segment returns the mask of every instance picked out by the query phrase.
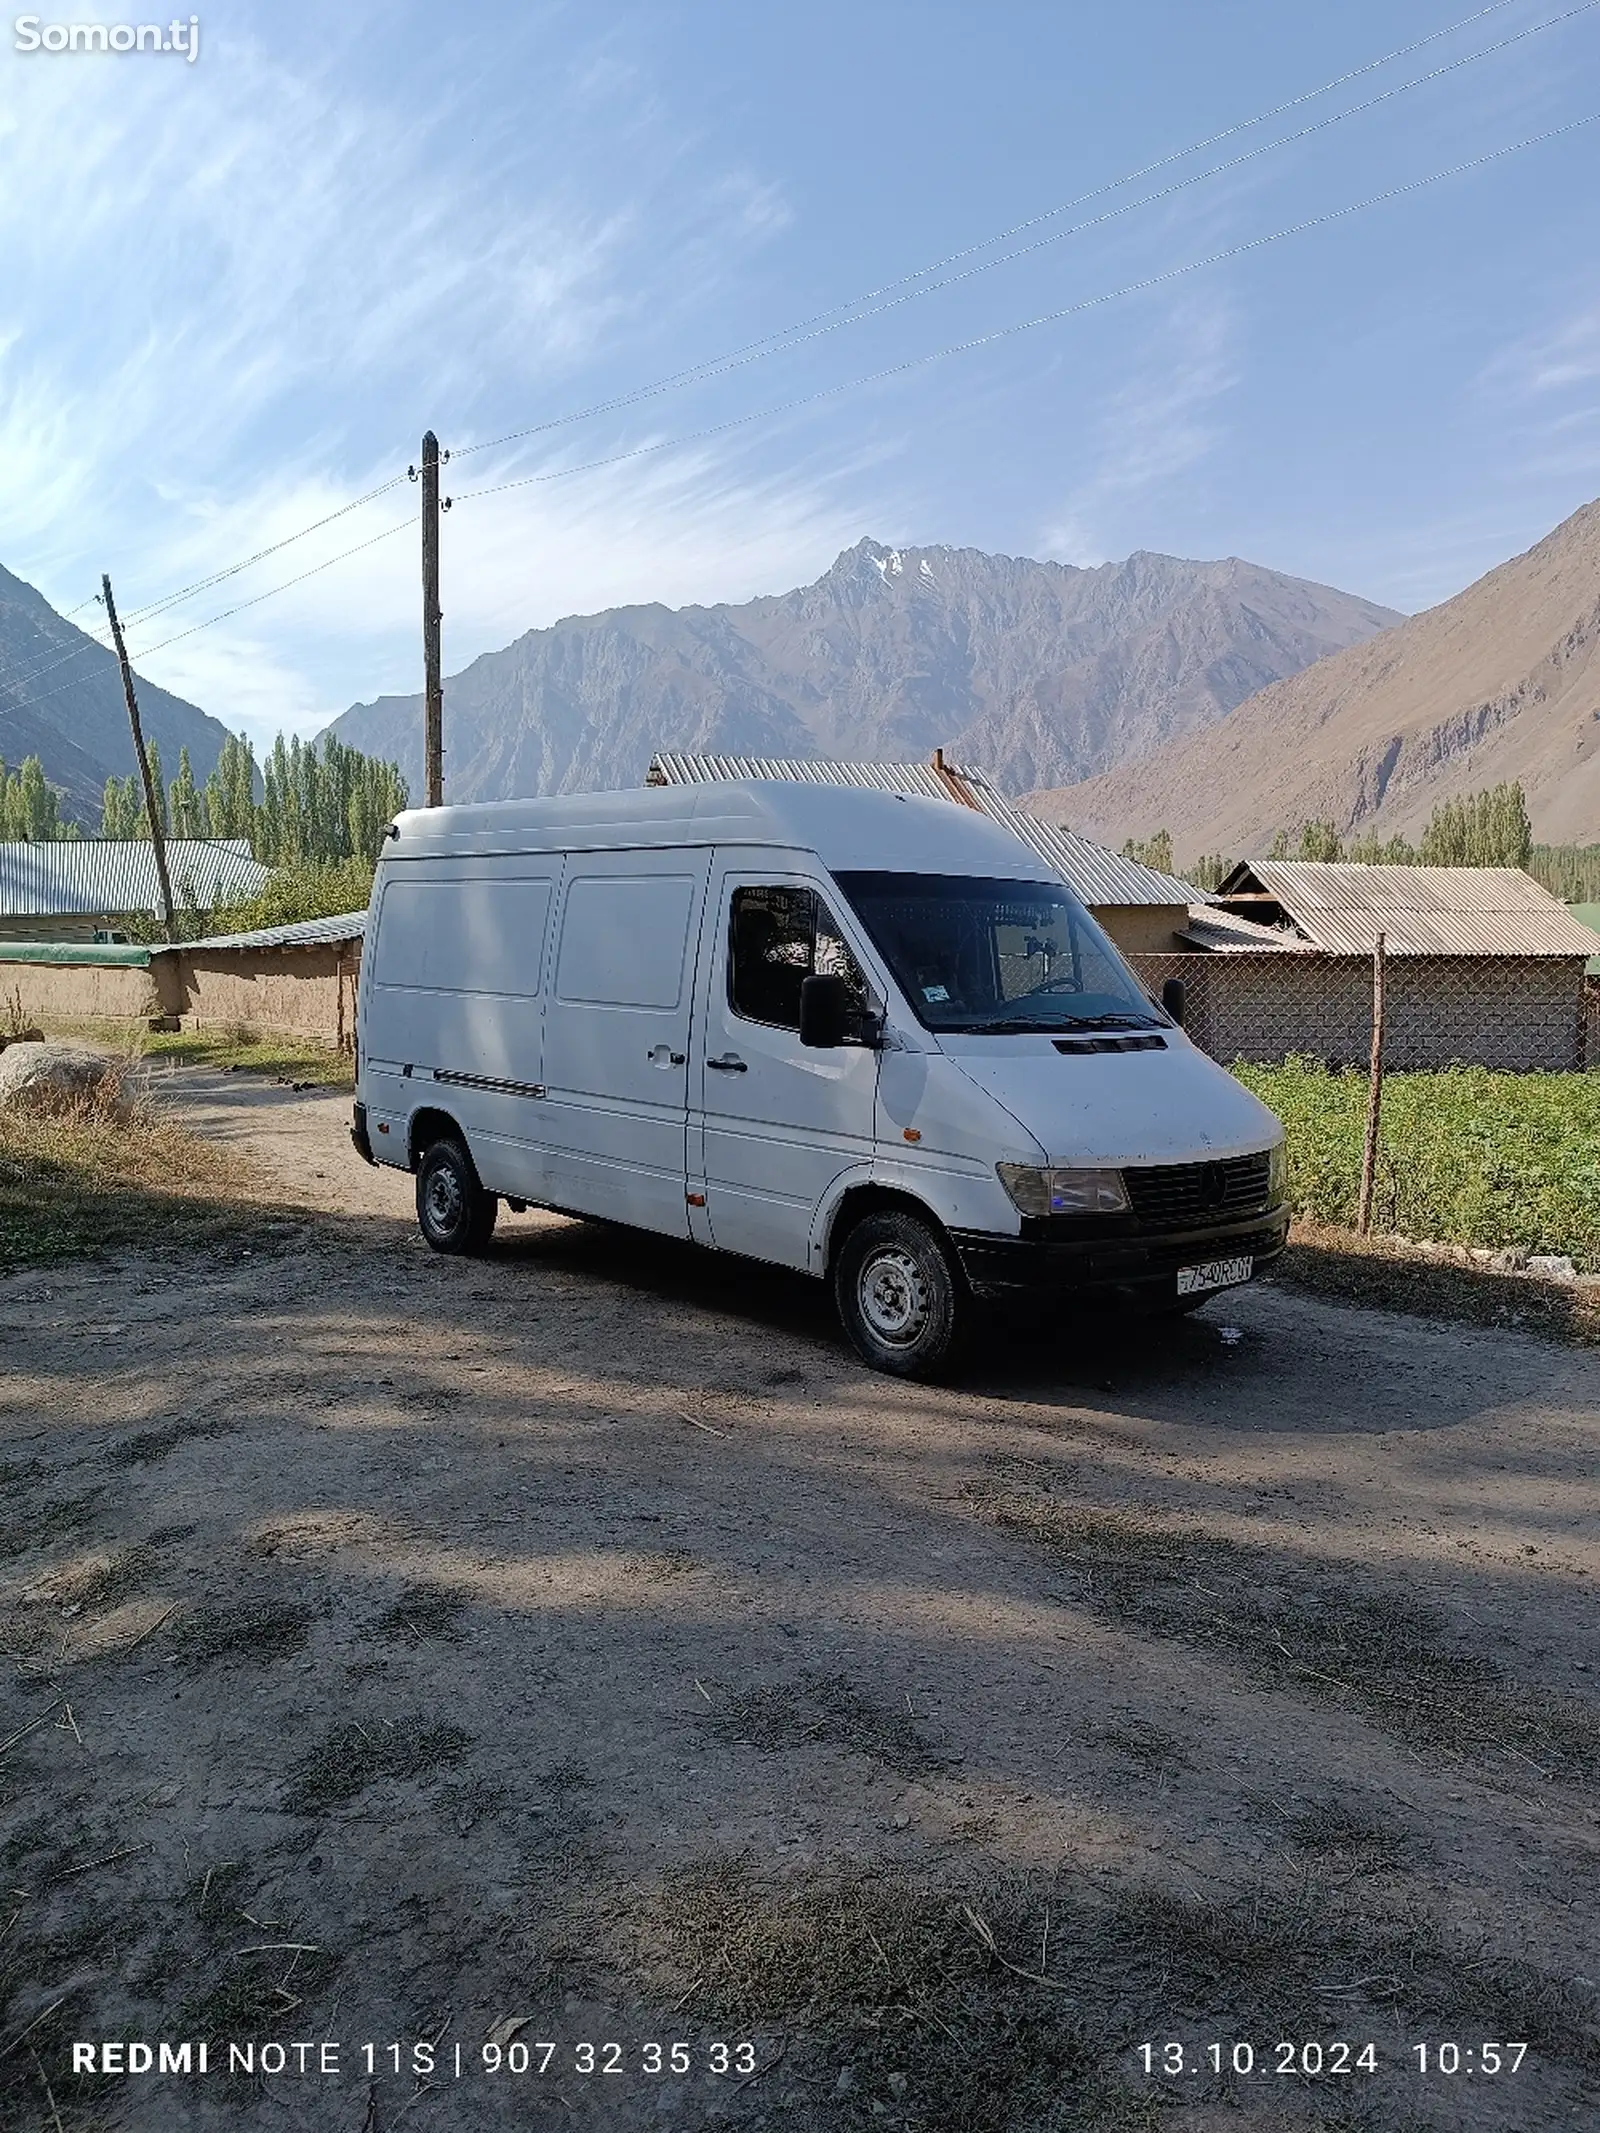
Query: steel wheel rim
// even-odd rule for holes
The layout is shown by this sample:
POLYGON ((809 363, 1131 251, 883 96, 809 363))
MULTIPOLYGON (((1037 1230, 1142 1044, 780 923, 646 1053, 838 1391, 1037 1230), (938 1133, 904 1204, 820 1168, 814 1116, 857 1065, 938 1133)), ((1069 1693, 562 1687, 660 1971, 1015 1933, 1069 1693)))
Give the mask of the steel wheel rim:
POLYGON ((441 1165, 431 1173, 424 1190, 424 1207, 430 1225, 437 1233, 446 1234, 454 1230, 460 1222, 463 1205, 462 1188, 452 1168, 441 1165))
POLYGON ((912 1346, 928 1327, 932 1314, 932 1302, 926 1277, 915 1257, 902 1247, 888 1246, 872 1252, 862 1264, 857 1281, 857 1297, 862 1319, 877 1340, 892 1346, 912 1346))

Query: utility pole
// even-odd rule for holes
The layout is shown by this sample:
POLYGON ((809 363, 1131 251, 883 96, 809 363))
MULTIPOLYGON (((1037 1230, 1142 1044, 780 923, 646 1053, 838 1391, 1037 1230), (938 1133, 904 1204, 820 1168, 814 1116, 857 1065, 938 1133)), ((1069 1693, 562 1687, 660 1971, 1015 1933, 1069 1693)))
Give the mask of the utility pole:
POLYGON ((109 575, 104 573, 102 581, 104 602, 118 657, 137 764, 141 775, 159 884, 163 903, 166 936, 169 944, 176 941, 176 924, 165 842, 157 797, 144 745, 131 668, 115 605, 109 575))
POLYGON ((1369 1234, 1380 1128, 1385 1032, 1385 933, 1380 930, 1376 936, 1373 955, 1373 1001, 1368 1103, 1364 1141, 1363 1163, 1358 1213, 1358 1230, 1363 1235, 1369 1234))
POLYGON ((438 441, 431 429, 424 435, 421 458, 423 618, 425 673, 425 805, 431 808, 443 805, 443 764, 441 632, 442 615, 439 592, 439 483, 440 454, 438 441))

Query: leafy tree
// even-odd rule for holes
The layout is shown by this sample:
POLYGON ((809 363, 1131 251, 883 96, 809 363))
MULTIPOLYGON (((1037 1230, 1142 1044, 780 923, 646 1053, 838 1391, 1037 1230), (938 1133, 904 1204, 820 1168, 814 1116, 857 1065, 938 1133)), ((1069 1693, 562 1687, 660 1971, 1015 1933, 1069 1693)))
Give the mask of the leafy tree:
POLYGON ((1553 894, 1569 903, 1600 903, 1600 843, 1584 846, 1534 845, 1526 870, 1553 894))
POLYGON ((1532 831, 1520 782, 1503 784, 1438 804, 1419 844, 1420 864, 1437 866, 1505 866, 1527 868, 1533 852, 1532 831))
POLYGON ((1343 847, 1335 826, 1331 822, 1313 821, 1304 824, 1301 829, 1298 856, 1302 861, 1333 862, 1343 857, 1343 847))
POLYGON ((1374 832, 1369 831, 1364 837, 1352 841, 1344 853, 1347 860, 1361 864, 1412 865, 1417 864, 1417 852, 1403 836, 1397 835, 1386 843, 1380 840, 1374 832))
POLYGON ((204 793, 210 835, 217 838, 254 840, 257 809, 255 794, 258 776, 252 747, 245 736, 230 734, 224 739, 215 768, 206 782, 204 793))
POLYGON ((18 772, 10 772, 0 760, 0 832, 7 841, 70 841, 80 835, 76 825, 62 817, 59 792, 47 782, 39 756, 33 755, 25 758, 18 772))
POLYGON ((1183 877, 1206 893, 1215 892, 1233 869, 1234 862, 1221 853, 1202 855, 1183 870, 1183 877))
POLYGON ((1140 843, 1130 839, 1122 847, 1122 856, 1132 859, 1157 871, 1171 875, 1174 870, 1173 849, 1171 832, 1163 828, 1146 841, 1140 843))
POLYGON ((171 783, 168 805, 172 834, 179 838, 199 838, 209 834, 209 826, 203 796, 196 786, 186 745, 180 748, 178 776, 171 783))

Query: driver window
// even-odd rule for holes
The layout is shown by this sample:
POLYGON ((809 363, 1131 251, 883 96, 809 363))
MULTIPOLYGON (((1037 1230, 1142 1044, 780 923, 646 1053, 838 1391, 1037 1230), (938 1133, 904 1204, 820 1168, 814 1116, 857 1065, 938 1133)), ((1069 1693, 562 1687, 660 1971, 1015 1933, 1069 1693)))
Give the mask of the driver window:
POLYGON ((847 981, 856 1007, 866 1006, 866 982, 831 913, 812 889, 794 886, 739 886, 731 900, 729 950, 729 1000, 735 1012, 749 1020, 798 1031, 801 983, 811 974, 839 975, 847 981))

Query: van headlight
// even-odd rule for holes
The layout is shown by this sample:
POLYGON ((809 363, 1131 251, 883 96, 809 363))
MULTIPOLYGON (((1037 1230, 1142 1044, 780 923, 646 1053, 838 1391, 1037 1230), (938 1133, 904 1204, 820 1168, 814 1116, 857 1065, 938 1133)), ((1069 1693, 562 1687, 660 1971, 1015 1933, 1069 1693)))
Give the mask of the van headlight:
POLYGON ((1287 1199, 1287 1165, 1286 1140, 1281 1140, 1269 1151, 1269 1204, 1277 1206, 1287 1199))
POLYGON ((1114 1169, 1049 1169, 1004 1163, 997 1165, 998 1176, 1013 1204, 1022 1215, 1032 1217, 1126 1212, 1130 1204, 1121 1173, 1114 1169))

